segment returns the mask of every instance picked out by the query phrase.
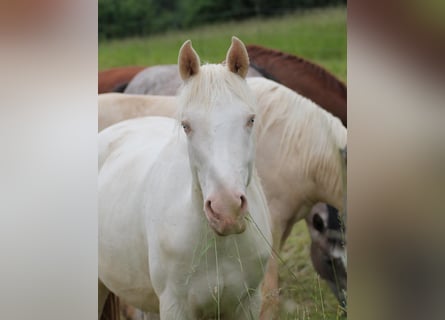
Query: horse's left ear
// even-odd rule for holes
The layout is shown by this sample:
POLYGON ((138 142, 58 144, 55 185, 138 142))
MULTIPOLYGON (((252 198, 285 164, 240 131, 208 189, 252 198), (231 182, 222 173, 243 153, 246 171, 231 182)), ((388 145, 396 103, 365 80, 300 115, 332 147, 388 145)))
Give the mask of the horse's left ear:
POLYGON ((249 59, 247 51, 242 41, 237 38, 238 37, 232 36, 232 43, 227 53, 226 60, 227 65, 230 71, 235 73, 239 75, 243 78, 245 78, 247 74, 249 66, 249 59))

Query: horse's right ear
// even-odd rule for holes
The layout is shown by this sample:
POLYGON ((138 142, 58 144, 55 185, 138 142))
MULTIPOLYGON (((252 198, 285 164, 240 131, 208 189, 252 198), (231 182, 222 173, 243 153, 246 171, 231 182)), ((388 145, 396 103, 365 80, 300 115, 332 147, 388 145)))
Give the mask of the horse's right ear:
POLYGON ((190 40, 187 40, 182 46, 179 52, 178 62, 179 68, 179 72, 181 77, 184 81, 188 79, 192 76, 198 73, 200 68, 200 59, 196 52, 193 48, 190 40))

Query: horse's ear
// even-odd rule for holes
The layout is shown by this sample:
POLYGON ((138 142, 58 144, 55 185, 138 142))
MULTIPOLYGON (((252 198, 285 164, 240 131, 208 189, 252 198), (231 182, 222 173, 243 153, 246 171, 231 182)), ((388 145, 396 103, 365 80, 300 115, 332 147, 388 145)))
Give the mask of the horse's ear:
POLYGON ((227 53, 226 60, 227 65, 230 71, 235 73, 239 75, 243 78, 245 78, 247 74, 249 66, 249 59, 247 51, 242 41, 237 38, 238 37, 232 36, 232 43, 227 53))
POLYGON ((179 52, 178 61, 179 68, 179 72, 181 77, 184 81, 188 79, 192 76, 198 73, 200 68, 200 59, 196 52, 193 48, 190 40, 187 40, 182 46, 179 52))

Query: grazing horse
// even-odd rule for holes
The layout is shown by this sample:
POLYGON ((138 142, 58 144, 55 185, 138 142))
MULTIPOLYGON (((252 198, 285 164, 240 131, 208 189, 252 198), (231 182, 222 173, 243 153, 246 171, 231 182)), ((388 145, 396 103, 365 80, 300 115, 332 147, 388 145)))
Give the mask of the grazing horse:
POLYGON ((179 51, 179 71, 184 83, 178 98, 178 120, 164 117, 150 117, 125 121, 99 132, 99 315, 110 291, 126 302, 145 311, 159 312, 161 319, 257 319, 260 311, 261 294, 260 287, 271 251, 267 244, 271 241, 270 216, 254 163, 255 151, 255 99, 245 80, 249 62, 246 50, 241 41, 234 37, 227 53, 226 65, 200 65, 200 59, 187 40, 179 51))
POLYGON ((326 281, 343 308, 346 308, 346 296, 347 274, 344 262, 342 259, 346 256, 345 249, 346 244, 345 229, 338 212, 334 207, 321 203, 317 203, 312 209, 310 213, 306 218, 306 221, 312 241, 310 251, 312 263, 315 269, 322 279, 326 281))
POLYGON ((135 66, 129 66, 125 67, 121 67, 113 68, 101 71, 98 74, 98 93, 117 92, 123 92, 123 89, 134 76, 142 70, 143 70, 147 67, 135 66))
MULTIPOLYGON (((342 212, 344 208, 343 197, 344 193, 342 177, 342 160, 338 151, 346 146, 347 131, 340 120, 311 101, 297 94, 293 91, 281 85, 266 79, 252 78, 248 82, 250 87, 256 93, 259 108, 258 113, 259 120, 258 129, 258 146, 265 146, 264 151, 257 154, 257 166, 263 182, 263 187, 268 201, 273 225, 273 242, 274 252, 278 252, 290 233, 295 222, 305 218, 315 203, 320 202, 328 203, 342 212), (270 152, 273 148, 278 149, 274 152, 270 152)), ((262 312, 264 320, 272 318, 278 305, 278 261, 275 257, 269 260, 269 267, 263 288, 265 296, 271 299, 266 299, 262 312)))
MULTIPOLYGON (((256 112, 257 116, 257 134, 256 163, 268 203, 273 225, 273 245, 275 253, 280 251, 294 224, 308 215, 311 208, 318 202, 328 203, 343 212, 344 203, 343 172, 343 162, 338 151, 346 146, 347 131, 340 120, 311 101, 280 84, 264 78, 248 78, 247 82, 257 98, 256 112)), ((135 115, 131 105, 125 102, 126 98, 139 100, 140 106, 146 101, 146 108, 138 107, 139 116, 165 114, 165 99, 172 99, 161 96, 135 96, 116 94, 109 94, 99 97, 99 127, 102 120, 111 118, 108 113, 114 113, 118 108, 123 120, 135 115), (164 105, 158 108, 153 103, 164 105), (107 104, 101 105, 103 100, 107 100, 107 104), (115 97, 115 106, 111 102, 115 97), (126 114, 126 109, 130 115, 126 114)), ((278 304, 278 260, 273 256, 269 262, 267 275, 263 290, 266 298, 263 310, 263 319, 271 319, 278 304)), ((175 117, 176 109, 173 103, 169 108, 170 116, 175 117)), ((120 121, 115 116, 113 121, 120 121)))
POLYGON ((256 45, 246 45, 249 56, 251 65, 266 77, 282 84, 304 96, 310 99, 339 118, 346 127, 347 125, 347 89, 344 83, 339 80, 324 68, 305 59, 300 57, 256 45))
MULTIPOLYGON (((136 75, 128 84, 126 88, 123 92, 130 94, 139 94, 162 95, 172 96, 176 94, 182 82, 179 76, 177 65, 159 65, 147 68, 136 75)), ((254 69, 249 67, 247 77, 261 77, 262 75, 254 69)))

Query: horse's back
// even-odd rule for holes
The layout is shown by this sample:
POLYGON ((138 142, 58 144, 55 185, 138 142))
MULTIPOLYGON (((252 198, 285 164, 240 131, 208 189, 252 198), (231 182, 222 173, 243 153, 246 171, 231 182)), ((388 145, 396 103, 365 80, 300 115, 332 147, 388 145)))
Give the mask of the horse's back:
POLYGON ((137 118, 122 121, 106 129, 99 133, 98 149, 99 161, 99 172, 104 163, 112 155, 120 160, 124 160, 139 154, 143 155, 142 150, 147 151, 146 148, 151 148, 150 152, 144 155, 155 156, 170 137, 170 135, 176 126, 176 121, 170 118, 166 118, 161 116, 137 118), (146 135, 144 137, 144 131, 146 135))
POLYGON ((128 84, 129 81, 138 73, 147 67, 135 66, 128 66, 126 67, 120 67, 108 69, 107 70, 99 71, 98 76, 98 93, 113 92, 117 87, 128 84))
POLYGON ((135 95, 116 93, 107 93, 99 95, 98 102, 98 129, 100 131, 120 121, 152 115, 161 116, 167 116, 171 117, 175 114, 176 108, 176 101, 175 97, 169 96, 159 96, 135 95), (156 113, 152 111, 156 109, 156 113))
POLYGON ((124 92, 128 94, 142 94, 165 95, 175 95, 182 82, 180 78, 177 65, 160 65, 158 66, 153 66, 146 69, 137 74, 128 85, 124 92))

